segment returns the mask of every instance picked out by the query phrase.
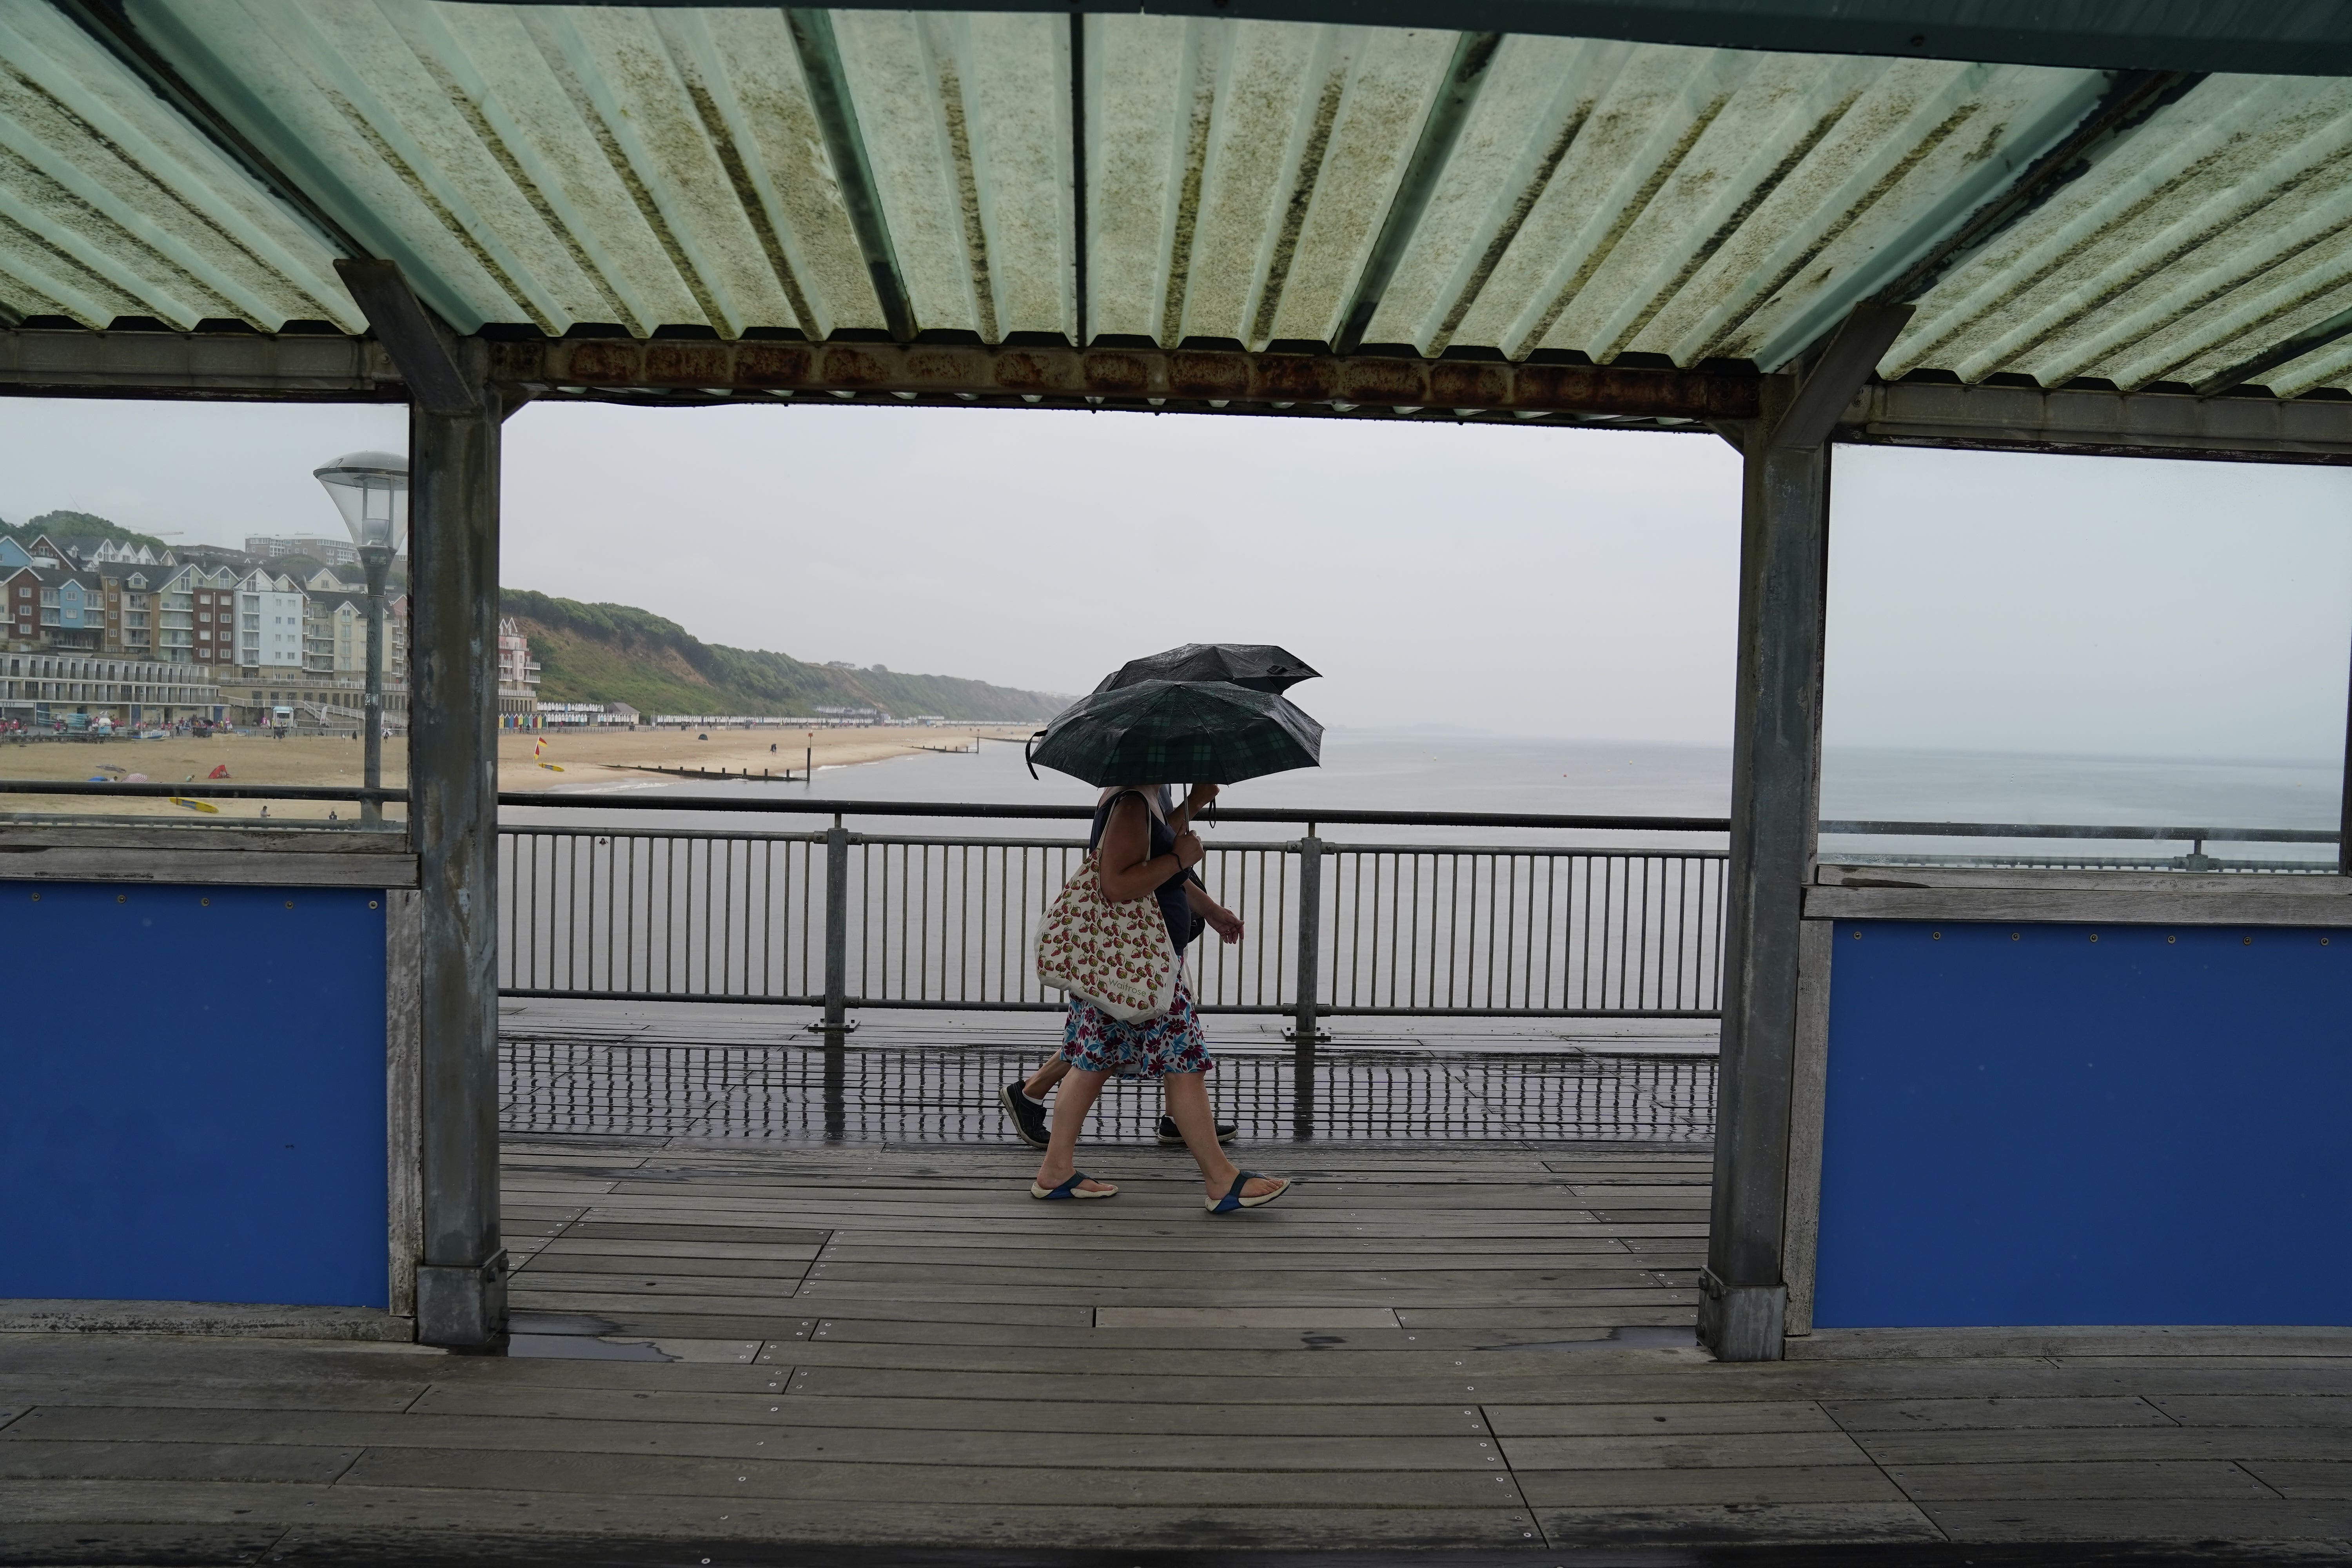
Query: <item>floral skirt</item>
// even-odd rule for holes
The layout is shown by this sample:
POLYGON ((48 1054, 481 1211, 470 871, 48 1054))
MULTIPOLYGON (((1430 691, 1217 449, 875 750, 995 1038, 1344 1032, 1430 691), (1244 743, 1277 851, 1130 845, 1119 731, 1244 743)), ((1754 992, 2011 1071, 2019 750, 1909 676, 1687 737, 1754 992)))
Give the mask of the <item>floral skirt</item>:
POLYGON ((1158 1018, 1133 1024, 1119 1021, 1082 999, 1071 998, 1061 1057, 1077 1069, 1157 1080, 1169 1073, 1205 1073, 1213 1068, 1189 986, 1180 973, 1173 1004, 1168 1013, 1158 1018))

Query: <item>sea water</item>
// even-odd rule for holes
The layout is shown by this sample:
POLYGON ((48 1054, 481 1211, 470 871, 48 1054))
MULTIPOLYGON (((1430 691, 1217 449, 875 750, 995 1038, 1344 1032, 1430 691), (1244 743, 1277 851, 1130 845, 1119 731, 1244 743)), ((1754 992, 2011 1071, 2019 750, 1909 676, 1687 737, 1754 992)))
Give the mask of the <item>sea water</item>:
MULTIPOLYGON (((1856 820, 2333 829, 2340 813, 2341 764, 2315 761, 2033 754, 1835 747, 1825 755, 1821 805, 1825 820, 1856 820)), ((1322 765, 1228 785, 1222 804, 1237 807, 1722 817, 1730 808, 1730 747, 1499 737, 1441 729, 1333 729, 1326 732, 1322 765)), ((814 784, 766 783, 592 785, 568 795, 625 794, 637 802, 693 796, 769 805, 807 799, 1091 805, 1097 790, 1066 775, 1025 767, 1020 743, 986 741, 973 752, 922 752, 876 763, 819 768, 814 784)), ((1369 842, 1559 842, 1543 830, 1377 828, 1352 826, 1326 829, 1326 836, 1369 842)), ((852 816, 847 825, 863 832, 1060 833, 1061 825, 852 816)), ((1222 838, 1295 837, 1295 826, 1211 822, 1203 830, 1222 838)), ((2095 852, 2130 858, 2177 853, 2181 847, 2117 842, 2095 852)), ((2331 847, 2262 846, 2263 858, 2333 858, 2331 847)), ((1643 839, 1694 847, 1721 844, 1721 836, 1643 833, 1643 839)), ((1992 847, 1984 841, 1905 841, 1908 847, 1958 851, 1992 847)), ((1839 838, 1831 848, 1889 848, 1890 841, 1839 838)), ((654 816, 631 811, 626 818, 652 826, 654 816)), ((719 826, 708 812, 693 813, 702 826, 719 826)))

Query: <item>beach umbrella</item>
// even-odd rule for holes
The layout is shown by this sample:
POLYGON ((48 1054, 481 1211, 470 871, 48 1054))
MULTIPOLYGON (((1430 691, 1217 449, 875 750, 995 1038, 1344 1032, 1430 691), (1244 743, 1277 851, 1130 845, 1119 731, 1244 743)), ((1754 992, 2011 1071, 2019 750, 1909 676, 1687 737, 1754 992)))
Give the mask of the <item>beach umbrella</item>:
POLYGON ((1131 686, 1144 680, 1226 682, 1265 692, 1278 693, 1305 679, 1318 678, 1318 672, 1282 647, 1271 645, 1190 644, 1129 661, 1094 689, 1099 693, 1131 686))
POLYGON ((1031 772, 1041 763, 1097 785, 1140 784, 1181 781, 1228 784, 1296 768, 1318 765, 1322 726, 1282 696, 1229 682, 1151 679, 1087 696, 1055 718, 1031 745, 1031 772))

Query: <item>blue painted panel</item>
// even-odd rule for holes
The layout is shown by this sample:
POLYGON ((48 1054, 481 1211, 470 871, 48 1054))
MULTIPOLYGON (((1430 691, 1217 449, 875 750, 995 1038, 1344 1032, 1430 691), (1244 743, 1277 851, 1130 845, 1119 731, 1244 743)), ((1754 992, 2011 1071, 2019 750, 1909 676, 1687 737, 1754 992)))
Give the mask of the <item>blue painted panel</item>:
POLYGON ((1815 1318, 1819 1327, 2112 1324, 2352 1324, 2352 1251, 2339 1244, 2352 1204, 2352 1164, 2342 1156, 2352 1102, 2352 931, 1838 922, 1835 929, 1815 1318))
POLYGON ((382 893, 349 889, 92 886, 0 884, 0 949, 10 969, 0 1050, 0 1297, 157 1300, 385 1307, 387 1300, 384 915, 382 893))

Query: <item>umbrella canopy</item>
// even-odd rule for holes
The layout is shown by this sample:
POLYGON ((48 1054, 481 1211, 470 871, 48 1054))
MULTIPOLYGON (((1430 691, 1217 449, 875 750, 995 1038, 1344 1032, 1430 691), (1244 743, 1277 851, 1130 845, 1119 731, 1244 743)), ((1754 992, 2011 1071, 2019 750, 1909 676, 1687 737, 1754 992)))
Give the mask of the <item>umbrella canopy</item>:
POLYGON ((1322 726, 1282 696, 1230 682, 1149 680, 1086 697, 1051 721, 1031 752, 1032 772, 1038 763, 1099 786, 1181 782, 1232 783, 1295 768, 1318 765, 1322 726))
POLYGON ((1265 692, 1278 693, 1305 679, 1318 678, 1318 672, 1282 647, 1272 645, 1190 644, 1129 661, 1094 689, 1099 693, 1131 686, 1145 680, 1207 682, 1222 681, 1265 692))

